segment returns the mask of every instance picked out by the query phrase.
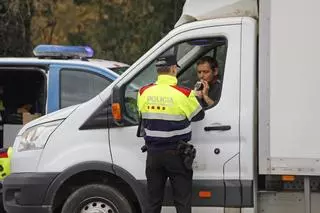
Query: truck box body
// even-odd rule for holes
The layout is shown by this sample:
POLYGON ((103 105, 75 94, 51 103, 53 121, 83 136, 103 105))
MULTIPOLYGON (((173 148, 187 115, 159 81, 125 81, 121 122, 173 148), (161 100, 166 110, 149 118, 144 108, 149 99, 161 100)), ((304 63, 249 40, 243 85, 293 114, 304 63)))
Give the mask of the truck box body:
POLYGON ((286 0, 270 0, 266 1, 260 1, 259 66, 259 166, 260 174, 283 174, 320 175, 320 147, 319 138, 320 102, 318 97, 320 73, 317 71, 319 62, 320 30, 316 23, 320 18, 318 10, 320 2, 313 0, 298 1, 286 0))

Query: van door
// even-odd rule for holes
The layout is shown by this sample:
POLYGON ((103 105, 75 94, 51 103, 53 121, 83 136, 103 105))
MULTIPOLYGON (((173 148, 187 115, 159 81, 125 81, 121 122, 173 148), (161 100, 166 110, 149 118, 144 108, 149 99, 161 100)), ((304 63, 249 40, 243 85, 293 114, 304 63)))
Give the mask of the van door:
POLYGON ((106 70, 102 70, 88 66, 64 65, 55 64, 50 66, 49 74, 48 89, 48 100, 47 109, 48 113, 70 106, 82 103, 89 100, 98 94, 104 89, 112 83, 116 77, 114 74, 106 72, 106 70))
MULTIPOLYGON (((192 124, 192 142, 197 150, 197 156, 194 163, 193 205, 198 208, 207 207, 215 212, 223 212, 225 207, 240 207, 242 202, 241 191, 241 184, 239 180, 239 107, 240 81, 240 36, 241 26, 237 23, 213 27, 213 23, 205 25, 194 25, 190 28, 186 27, 178 28, 163 39, 143 57, 144 61, 138 61, 135 68, 117 84, 122 92, 120 99, 124 99, 123 112, 123 123, 110 127, 110 141, 113 163, 125 170, 143 183, 146 183, 145 169, 146 153, 142 153, 140 149, 144 142, 143 138, 136 137, 138 120, 136 103, 137 91, 142 86, 154 82, 157 77, 154 60, 165 51, 172 49, 177 52, 178 61, 181 67, 179 78, 179 83, 184 86, 192 88, 197 80, 196 65, 198 59, 205 55, 213 57, 219 64, 220 79, 222 83, 222 90, 216 105, 207 108, 205 118, 201 121, 192 124), (201 191, 207 191, 208 198, 199 197, 201 191)), ((164 206, 173 206, 172 198, 169 191, 165 196, 164 206)))
POLYGON ((38 65, 18 64, 1 64, 0 69, 0 91, 0 102, 2 102, 2 108, 0 105, 0 117, 2 117, 2 122, 0 118, 0 128, 2 127, 4 131, 0 131, 0 147, 8 148, 13 145, 13 143, 17 134, 24 124, 45 114, 46 96, 47 96, 46 85, 47 79, 45 66, 38 65))

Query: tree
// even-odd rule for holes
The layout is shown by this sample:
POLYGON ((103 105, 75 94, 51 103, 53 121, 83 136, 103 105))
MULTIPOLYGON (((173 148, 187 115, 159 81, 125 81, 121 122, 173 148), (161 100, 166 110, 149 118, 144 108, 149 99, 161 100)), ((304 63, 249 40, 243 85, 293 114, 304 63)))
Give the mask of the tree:
POLYGON ((35 10, 34 15, 32 19, 32 39, 34 44, 44 43, 47 44, 71 44, 67 36, 71 33, 80 33, 87 31, 87 26, 93 25, 94 26, 98 19, 97 13, 91 5, 82 6, 74 4, 72 0, 54 0, 56 1, 48 0, 39 0, 34 4, 35 10))
POLYGON ((168 32, 172 29, 182 10, 184 0, 164 0, 160 1, 156 0, 125 0, 93 1, 85 0, 87 1, 81 1, 80 5, 95 5, 99 15, 99 20, 94 26, 95 29, 91 29, 84 32, 72 33, 69 34, 69 41, 74 41, 75 45, 77 41, 90 43, 93 46, 97 53, 97 57, 110 59, 132 63, 145 52, 168 32))
POLYGON ((90 45, 95 49, 96 57, 112 60, 122 61, 128 63, 132 63, 167 33, 174 25, 181 13, 184 0, 76 0, 9 0, 11 1, 0 0, 0 26, 1 50, 0 54, 3 56, 28 56, 32 55, 32 48, 39 44, 57 44, 80 45, 90 45))
POLYGON ((32 14, 33 12, 33 4, 32 0, 18 1, 20 0, 13 0, 9 1, 5 0, 0 0, 0 56, 10 56, 14 57, 17 56, 30 56, 32 52, 31 31, 30 32, 32 14))

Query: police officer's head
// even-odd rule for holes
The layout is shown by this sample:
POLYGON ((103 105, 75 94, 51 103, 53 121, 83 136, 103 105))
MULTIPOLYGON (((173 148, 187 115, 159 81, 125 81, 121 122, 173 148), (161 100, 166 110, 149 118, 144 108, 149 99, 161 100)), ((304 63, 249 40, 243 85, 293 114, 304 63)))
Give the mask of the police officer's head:
POLYGON ((204 80, 208 82, 210 82, 218 76, 218 67, 217 63, 214 59, 214 58, 209 56, 205 56, 201 58, 200 58, 197 63, 197 74, 199 79, 204 80))
POLYGON ((176 56, 172 54, 168 54, 166 55, 160 56, 160 57, 156 59, 156 61, 155 65, 157 69, 158 74, 161 75, 169 75, 176 76, 177 72, 177 67, 179 67, 176 60, 176 56))

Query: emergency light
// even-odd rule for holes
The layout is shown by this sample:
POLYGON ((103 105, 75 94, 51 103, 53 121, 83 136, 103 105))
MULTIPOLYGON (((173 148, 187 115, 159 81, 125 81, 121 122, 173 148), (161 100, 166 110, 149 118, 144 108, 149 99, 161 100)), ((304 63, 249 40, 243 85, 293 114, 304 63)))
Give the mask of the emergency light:
POLYGON ((87 46, 74 46, 54 45, 39 45, 34 48, 33 52, 36 57, 40 57, 61 58, 92 58, 94 54, 94 50, 91 47, 87 46))

